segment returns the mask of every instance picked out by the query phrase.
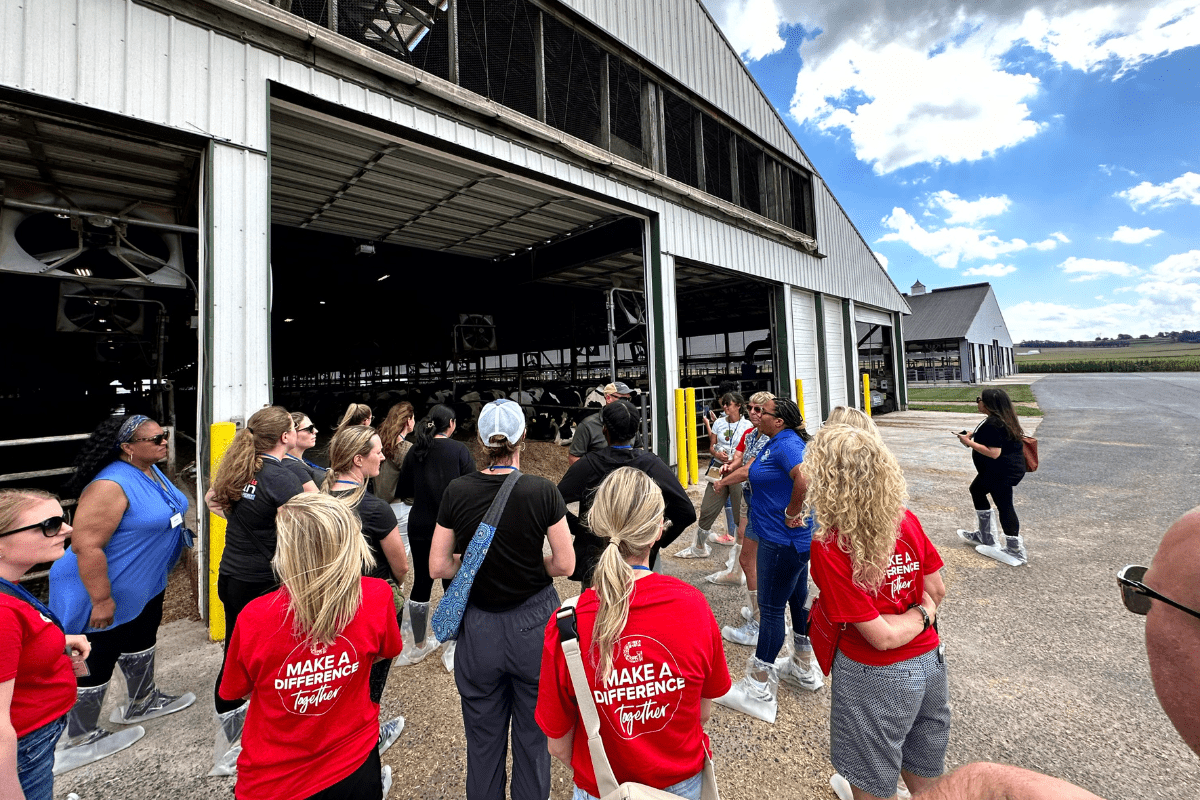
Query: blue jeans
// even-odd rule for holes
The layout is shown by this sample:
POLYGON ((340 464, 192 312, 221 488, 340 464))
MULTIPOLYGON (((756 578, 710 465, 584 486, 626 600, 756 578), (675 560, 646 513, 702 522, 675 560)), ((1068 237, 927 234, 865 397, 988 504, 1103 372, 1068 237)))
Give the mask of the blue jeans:
MULTIPOLYGON (((677 795, 688 800, 701 800, 703 770, 692 777, 671 786, 665 787, 663 791, 677 795)), ((574 785, 572 800, 598 800, 598 799, 574 785)))
POLYGON ((56 744, 66 726, 66 715, 20 737, 17 743, 17 769, 18 779, 27 800, 52 800, 53 792, 53 769, 56 744))
POLYGON ((755 655, 760 661, 770 664, 776 659, 784 641, 785 631, 784 615, 786 606, 790 605, 794 630, 800 632, 806 631, 808 612, 805 606, 807 598, 809 552, 799 553, 792 544, 778 544, 760 539, 757 557, 758 599, 760 614, 760 631, 755 655))

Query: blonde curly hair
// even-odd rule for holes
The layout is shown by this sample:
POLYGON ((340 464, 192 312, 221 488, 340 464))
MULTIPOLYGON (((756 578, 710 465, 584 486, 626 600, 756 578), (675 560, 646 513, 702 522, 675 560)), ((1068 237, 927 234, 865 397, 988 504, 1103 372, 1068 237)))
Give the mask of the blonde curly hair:
POLYGON ((897 541, 907 498, 906 482, 895 458, 876 433, 844 423, 824 426, 807 446, 801 469, 809 484, 803 513, 814 520, 813 541, 833 540, 851 558, 853 581, 867 592, 875 593, 882 584, 897 541))

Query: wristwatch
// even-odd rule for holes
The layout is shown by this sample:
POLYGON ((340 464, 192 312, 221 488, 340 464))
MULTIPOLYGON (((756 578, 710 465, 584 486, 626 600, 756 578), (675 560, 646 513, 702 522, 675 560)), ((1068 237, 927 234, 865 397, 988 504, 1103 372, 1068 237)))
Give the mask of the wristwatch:
POLYGON ((929 629, 931 622, 928 612, 923 607, 923 606, 917 603, 913 603, 907 608, 910 610, 915 608, 919 611, 923 619, 923 631, 929 629))

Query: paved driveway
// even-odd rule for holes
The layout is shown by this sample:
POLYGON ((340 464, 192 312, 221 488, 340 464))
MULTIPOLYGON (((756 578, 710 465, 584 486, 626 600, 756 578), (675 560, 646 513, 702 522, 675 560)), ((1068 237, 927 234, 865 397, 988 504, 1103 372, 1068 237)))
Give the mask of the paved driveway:
MULTIPOLYGON (((1045 417, 1037 429, 1043 466, 1016 488, 1016 502, 1031 559, 1027 568, 1012 569, 983 558, 958 542, 953 530, 973 517, 966 487, 973 474, 967 452, 961 451, 961 480, 952 488, 941 451, 958 444, 932 438, 932 447, 895 447, 909 479, 913 506, 948 563, 950 592, 942 629, 951 658, 955 717, 949 756, 955 764, 981 759, 1009 762, 1071 780, 1106 798, 1195 798, 1200 795, 1200 760, 1185 747, 1156 703, 1145 657, 1142 619, 1126 612, 1119 601, 1114 574, 1124 563, 1148 563, 1169 523, 1200 502, 1200 450, 1193 444, 1200 419, 1200 374, 1050 375, 1033 385, 1045 417)), ((885 436, 895 443, 937 433, 940 421, 908 414, 885 420, 885 436)))

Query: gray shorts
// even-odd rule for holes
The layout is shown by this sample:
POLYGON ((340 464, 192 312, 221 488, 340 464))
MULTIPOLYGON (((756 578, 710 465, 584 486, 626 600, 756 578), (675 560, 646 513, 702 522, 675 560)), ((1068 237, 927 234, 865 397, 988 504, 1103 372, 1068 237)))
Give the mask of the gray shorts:
POLYGON ((831 761, 836 770, 854 786, 878 797, 889 797, 895 794, 901 768, 921 777, 934 778, 943 774, 951 720, 946 665, 935 648, 928 653, 896 664, 880 667, 863 665, 837 652, 832 669, 831 732, 831 761))

